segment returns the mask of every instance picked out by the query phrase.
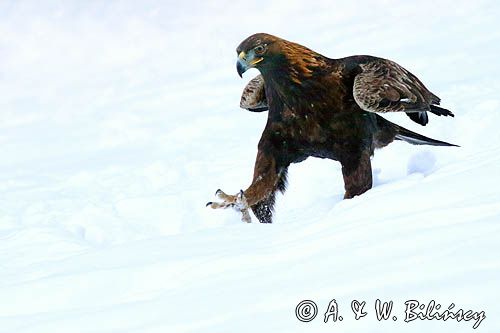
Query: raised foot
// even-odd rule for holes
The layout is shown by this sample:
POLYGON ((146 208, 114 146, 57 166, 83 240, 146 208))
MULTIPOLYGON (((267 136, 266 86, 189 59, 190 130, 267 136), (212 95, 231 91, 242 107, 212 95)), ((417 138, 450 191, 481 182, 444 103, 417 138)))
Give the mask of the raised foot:
POLYGON ((242 189, 238 194, 233 195, 229 195, 223 192, 222 190, 218 189, 215 194, 217 198, 223 201, 219 202, 209 202, 205 205, 208 207, 209 206, 214 209, 225 209, 230 207, 242 213, 242 221, 247 223, 251 223, 251 217, 249 213, 249 207, 243 191, 242 189))

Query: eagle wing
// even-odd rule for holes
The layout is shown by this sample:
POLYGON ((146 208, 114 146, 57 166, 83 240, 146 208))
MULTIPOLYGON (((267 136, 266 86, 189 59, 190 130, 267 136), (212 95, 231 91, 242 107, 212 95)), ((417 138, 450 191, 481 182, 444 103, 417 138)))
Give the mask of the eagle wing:
POLYGON ((243 91, 240 102, 240 107, 248 110, 254 112, 260 112, 268 110, 269 108, 267 101, 264 84, 264 80, 262 75, 258 75, 247 84, 243 91))
POLYGON ((440 115, 453 115, 450 111, 436 106, 440 104, 440 98, 429 91, 417 77, 399 65, 389 60, 382 59, 378 59, 360 65, 361 72, 354 77, 353 94, 354 99, 361 109, 365 111, 381 113, 390 112, 406 112, 411 119, 419 124, 424 125, 428 123, 427 111, 440 115))

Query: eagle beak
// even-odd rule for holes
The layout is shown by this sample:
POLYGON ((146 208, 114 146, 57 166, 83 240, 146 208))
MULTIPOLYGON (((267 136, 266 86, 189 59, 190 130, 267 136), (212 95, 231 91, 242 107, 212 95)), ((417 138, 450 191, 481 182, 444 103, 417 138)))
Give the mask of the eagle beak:
POLYGON ((241 78, 244 72, 245 72, 250 68, 254 68, 257 63, 261 62, 264 58, 260 57, 255 57, 255 55, 251 51, 248 55, 243 51, 239 53, 237 63, 236 65, 238 74, 241 78))
POLYGON ((239 75, 241 79, 242 77, 242 75, 245 71, 246 73, 247 68, 244 63, 243 63, 239 60, 238 59, 236 66, 238 75, 239 75))
POLYGON ((248 65, 246 61, 246 53, 243 51, 239 53, 237 63, 236 65, 238 74, 239 75, 241 79, 242 78, 242 74, 248 69, 248 65))

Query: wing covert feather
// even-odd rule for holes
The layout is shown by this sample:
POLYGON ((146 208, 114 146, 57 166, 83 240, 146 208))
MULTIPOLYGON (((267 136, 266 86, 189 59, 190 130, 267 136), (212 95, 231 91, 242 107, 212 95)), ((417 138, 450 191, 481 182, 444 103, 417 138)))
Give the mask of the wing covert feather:
POLYGON ((268 110, 268 106, 267 101, 264 84, 264 80, 262 75, 258 75, 247 84, 243 91, 240 102, 240 107, 248 110, 254 112, 260 112, 268 110))

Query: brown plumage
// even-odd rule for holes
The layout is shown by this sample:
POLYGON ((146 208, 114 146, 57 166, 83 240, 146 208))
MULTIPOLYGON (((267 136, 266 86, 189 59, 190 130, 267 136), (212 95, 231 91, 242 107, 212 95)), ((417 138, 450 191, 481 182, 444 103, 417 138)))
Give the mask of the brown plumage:
POLYGON ((370 158, 376 148, 384 147, 394 140, 403 140, 410 143, 443 146, 455 146, 448 143, 428 138, 403 128, 384 119, 375 113, 404 112, 414 121, 425 126, 428 121, 427 112, 447 116, 454 116, 450 111, 439 107, 440 99, 426 88, 419 79, 395 62, 370 56, 355 56, 338 59, 327 58, 301 45, 267 34, 260 33, 248 37, 237 48, 238 59, 237 70, 240 75, 249 68, 256 67, 262 74, 250 81, 243 91, 240 107, 255 112, 269 110, 267 123, 259 143, 252 184, 246 190, 234 195, 227 195, 219 189, 215 194, 223 201, 207 203, 213 208, 234 208, 241 212, 244 221, 250 222, 249 208, 253 211, 260 222, 271 223, 276 190, 285 192, 287 168, 292 163, 298 163, 310 156, 333 159, 341 163, 345 186, 345 199, 360 195, 372 187, 372 179, 370 158))

